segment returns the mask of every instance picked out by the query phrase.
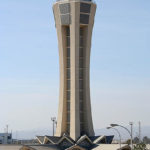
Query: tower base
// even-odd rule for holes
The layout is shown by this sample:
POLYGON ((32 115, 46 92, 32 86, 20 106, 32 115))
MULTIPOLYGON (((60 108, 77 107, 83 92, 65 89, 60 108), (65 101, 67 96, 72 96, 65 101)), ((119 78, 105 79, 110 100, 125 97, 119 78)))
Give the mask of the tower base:
POLYGON ((42 145, 45 146, 43 145, 55 146, 55 149, 68 150, 78 149, 79 150, 89 150, 94 148, 98 146, 100 145, 98 144, 111 144, 114 136, 97 136, 89 137, 86 135, 81 136, 77 141, 75 141, 71 138, 68 136, 64 134, 64 135, 60 137, 52 136, 38 136, 36 137, 38 142, 40 142, 38 143, 42 145))

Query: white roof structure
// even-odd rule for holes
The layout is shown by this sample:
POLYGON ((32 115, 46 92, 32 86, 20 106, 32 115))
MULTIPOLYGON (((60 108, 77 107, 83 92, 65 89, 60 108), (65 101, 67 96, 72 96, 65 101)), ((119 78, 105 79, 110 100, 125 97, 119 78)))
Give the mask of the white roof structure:
MULTIPOLYGON (((93 149, 94 150, 120 150, 119 144, 100 144, 99 146, 93 149)), ((131 149, 129 145, 125 144, 122 144, 121 146, 121 150, 130 150, 131 149)))

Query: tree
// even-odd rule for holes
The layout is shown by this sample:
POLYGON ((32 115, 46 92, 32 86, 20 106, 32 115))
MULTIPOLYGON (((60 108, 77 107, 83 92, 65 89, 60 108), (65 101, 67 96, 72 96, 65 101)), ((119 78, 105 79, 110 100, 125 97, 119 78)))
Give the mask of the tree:
POLYGON ((140 142, 138 137, 135 137, 133 140, 134 145, 135 144, 138 144, 140 142))
POLYGON ((128 139, 125 143, 129 145, 131 144, 131 139, 128 139))
POLYGON ((143 138, 143 142, 146 144, 150 144, 150 139, 146 136, 144 137, 143 138))
POLYGON ((143 143, 139 143, 141 144, 137 144, 135 145, 133 150, 146 150, 146 145, 143 143))

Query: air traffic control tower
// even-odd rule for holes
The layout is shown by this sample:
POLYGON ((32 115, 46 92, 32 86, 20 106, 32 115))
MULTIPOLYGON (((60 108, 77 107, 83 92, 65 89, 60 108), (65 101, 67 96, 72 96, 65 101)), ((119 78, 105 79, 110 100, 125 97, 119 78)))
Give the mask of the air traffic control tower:
POLYGON ((59 105, 57 125, 55 136, 37 136, 37 139, 40 144, 58 148, 62 150, 79 150, 92 149, 98 146, 102 143, 105 144, 111 144, 114 136, 105 136, 103 135, 99 136, 95 136, 93 128, 92 114, 91 112, 90 89, 90 57, 91 45, 92 31, 94 23, 94 18, 96 10, 96 4, 91 0, 58 0, 53 4, 53 9, 55 21, 55 25, 57 30, 58 43, 59 51, 60 73, 60 84, 59 105))
POLYGON ((77 140, 81 136, 86 134, 88 136, 94 136, 93 124, 92 119, 91 109, 90 94, 90 78, 89 74, 90 68, 90 57, 91 45, 92 31, 94 23, 94 19, 96 8, 96 4, 91 0, 58 0, 53 6, 55 21, 57 32, 59 48, 60 75, 60 87, 59 104, 58 119, 56 132, 56 136, 62 136, 64 133, 70 136, 73 140, 77 140))

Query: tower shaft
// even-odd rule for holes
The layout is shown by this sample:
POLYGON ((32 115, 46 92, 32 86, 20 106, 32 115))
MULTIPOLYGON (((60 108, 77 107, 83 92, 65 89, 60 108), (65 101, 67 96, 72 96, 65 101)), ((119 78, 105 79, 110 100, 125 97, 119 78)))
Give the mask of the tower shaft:
POLYGON ((85 134, 89 136, 94 136, 93 124, 92 119, 91 109, 90 94, 90 79, 89 75, 90 67, 90 57, 91 43, 92 31, 94 22, 94 18, 96 9, 96 4, 89 0, 58 0, 53 6, 53 8, 57 33, 59 49, 60 74, 60 88, 59 103, 58 120, 56 132, 56 136, 62 136, 64 133, 69 135, 72 139, 77 140, 80 136, 85 134))

